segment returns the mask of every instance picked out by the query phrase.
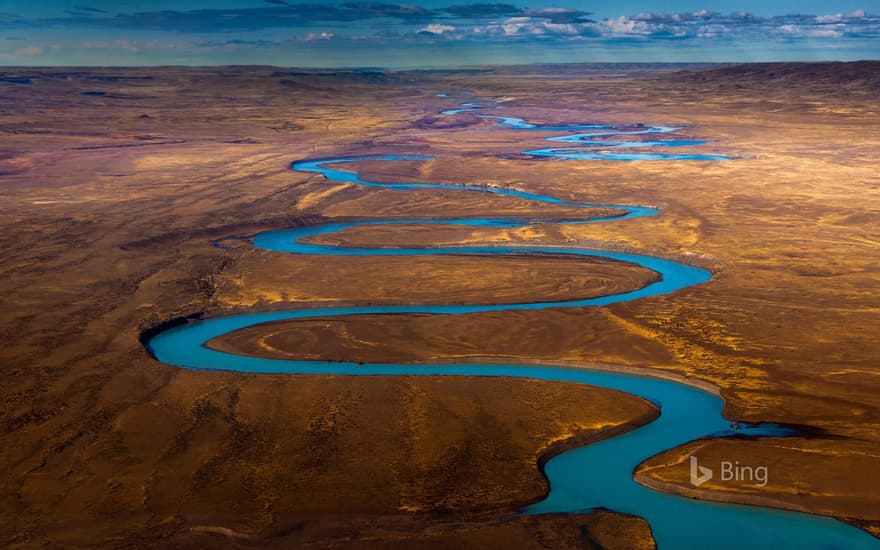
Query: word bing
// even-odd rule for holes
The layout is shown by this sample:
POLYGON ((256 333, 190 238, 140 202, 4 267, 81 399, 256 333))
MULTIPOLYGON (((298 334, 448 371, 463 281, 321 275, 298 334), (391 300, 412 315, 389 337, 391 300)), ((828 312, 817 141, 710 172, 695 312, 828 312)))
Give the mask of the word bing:
MULTIPOLYGON (((757 466, 757 467, 742 465, 737 461, 732 462, 728 461, 721 461, 719 481, 732 481, 753 483, 755 486, 763 487, 767 485, 769 478, 769 474, 767 466, 757 466)), ((697 487, 702 485, 714 477, 714 470, 700 465, 696 456, 690 456, 690 483, 697 487)))

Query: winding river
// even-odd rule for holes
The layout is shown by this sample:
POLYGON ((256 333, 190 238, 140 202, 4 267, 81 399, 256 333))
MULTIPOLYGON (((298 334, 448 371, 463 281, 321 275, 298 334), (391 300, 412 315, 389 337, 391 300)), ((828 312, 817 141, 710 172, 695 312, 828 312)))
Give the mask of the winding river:
MULTIPOLYGON (((504 246, 412 248, 360 248, 307 243, 306 238, 366 225, 415 224, 515 227, 545 221, 557 223, 592 223, 658 215, 659 211, 650 207, 572 202, 548 196, 489 186, 382 182, 363 179, 346 165, 363 160, 426 160, 427 156, 382 155, 293 162, 292 170, 321 174, 326 180, 415 192, 435 188, 513 196, 534 201, 581 208, 609 207, 623 212, 617 216, 569 221, 499 218, 373 220, 329 224, 261 233, 251 240, 256 247, 281 253, 355 256, 392 256, 458 254, 490 255, 547 253, 606 258, 636 264, 659 273, 662 278, 640 289, 595 298, 566 301, 476 305, 411 305, 314 308, 236 315, 189 322, 154 334, 145 345, 159 361, 187 369, 226 370, 256 373, 288 373, 350 375, 445 375, 528 378, 602 386, 636 395, 657 404, 662 414, 653 422, 619 436, 562 453, 544 465, 551 489, 546 499, 525 508, 521 514, 576 513, 602 508, 640 516, 648 520, 659 549, 699 548, 880 548, 880 541, 861 530, 832 518, 766 508, 695 500, 657 492, 634 482, 632 472, 638 464, 657 453, 698 438, 734 435, 785 436, 793 432, 775 424, 744 425, 734 429, 722 414, 723 402, 718 396, 693 386, 653 377, 577 368, 489 364, 361 364, 340 362, 284 360, 236 355, 207 348, 205 342, 233 331, 271 321, 362 314, 465 314, 474 312, 596 306, 667 294, 708 281, 712 275, 704 269, 648 255, 568 247, 504 246)), ((629 141, 606 138, 670 134, 678 128, 659 126, 614 127, 601 125, 539 126, 515 117, 481 114, 477 116, 496 120, 496 125, 516 130, 561 133, 547 138, 553 147, 524 151, 526 155, 566 160, 644 160, 721 161, 729 156, 657 152, 660 148, 693 147, 705 142, 677 140, 629 141)), ((469 102, 441 112, 450 115, 500 107, 469 102)))

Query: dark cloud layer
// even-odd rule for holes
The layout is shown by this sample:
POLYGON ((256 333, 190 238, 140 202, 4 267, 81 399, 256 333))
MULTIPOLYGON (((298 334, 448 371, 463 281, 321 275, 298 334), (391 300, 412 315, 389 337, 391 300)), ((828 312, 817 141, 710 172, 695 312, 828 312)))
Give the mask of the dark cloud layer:
POLYGON ((253 46, 262 47, 278 45, 279 42, 264 40, 254 40, 230 39, 232 40, 196 42, 192 45, 202 48, 211 48, 237 46, 253 46))
POLYGON ((455 17, 466 18, 491 18, 503 16, 512 16, 524 14, 524 10, 513 5, 500 3, 476 3, 465 5, 454 5, 443 9, 442 11, 455 17))
POLYGON ((96 8, 95 7, 79 5, 80 6, 74 6, 74 10, 82 12, 100 14, 105 14, 109 13, 107 10, 96 8))
POLYGON ((410 20, 423 21, 434 17, 432 12, 424 8, 418 6, 406 4, 392 4, 376 2, 349 2, 342 5, 341 11, 348 17, 355 19, 363 19, 387 17, 400 19, 405 21, 410 20))
MULTIPOLYGON (((436 9, 401 3, 377 2, 348 2, 343 4, 295 3, 285 0, 265 0, 252 8, 148 11, 112 14, 83 4, 69 11, 68 16, 47 20, 26 21, 14 14, 0 13, 0 26, 7 28, 27 27, 60 29, 66 27, 188 33, 232 33, 291 28, 306 36, 313 34, 322 37, 392 40, 404 39, 434 41, 570 40, 587 39, 635 40, 675 40, 702 39, 723 40, 880 38, 880 17, 861 11, 845 14, 817 15, 795 14, 772 17, 761 17, 746 13, 723 14, 708 10, 684 13, 642 13, 597 21, 589 19, 590 12, 572 8, 550 8, 530 9, 506 3, 480 3, 458 4, 436 9)), ((261 46, 260 40, 223 43, 223 46, 261 46)))
POLYGON ((340 6, 313 4, 281 4, 276 1, 273 6, 232 9, 169 10, 150 12, 123 13, 108 17, 95 18, 73 17, 68 19, 62 18, 52 20, 52 24, 73 24, 137 30, 160 30, 184 32, 220 32, 260 30, 267 28, 299 27, 322 22, 349 22, 379 18, 390 18, 402 21, 422 21, 431 18, 425 9, 402 5, 367 2, 351 3, 340 6))
POLYGON ((30 23, 18 14, 13 13, 9 12, 0 12, 0 25, 9 26, 13 26, 17 25, 22 26, 26 25, 30 23))
POLYGON ((254 31, 269 28, 300 27, 324 23, 348 23, 378 19, 391 19, 403 24, 416 24, 440 21, 451 22, 486 20, 499 20, 512 17, 529 17, 557 23, 580 23, 590 21, 584 18, 588 13, 580 10, 565 8, 550 8, 531 10, 504 3, 478 3, 454 5, 444 8, 431 10, 410 4, 375 2, 350 2, 339 5, 328 5, 317 3, 293 3, 286 0, 264 0, 264 6, 249 8, 146 11, 109 15, 106 11, 86 6, 80 6, 66 11, 67 17, 25 22, 16 18, 16 23, 36 25, 41 24, 102 27, 108 28, 181 32, 219 32, 254 31))
POLYGON ((595 22, 587 17, 591 13, 575 9, 563 8, 545 8, 538 9, 526 10, 524 14, 529 17, 545 19, 552 23, 557 24, 590 23, 595 22))

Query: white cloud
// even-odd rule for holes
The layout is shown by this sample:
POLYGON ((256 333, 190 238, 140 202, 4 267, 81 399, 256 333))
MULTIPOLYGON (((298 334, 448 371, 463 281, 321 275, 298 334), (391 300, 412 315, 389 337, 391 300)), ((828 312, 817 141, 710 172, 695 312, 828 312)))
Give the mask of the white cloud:
POLYGON ((832 23, 842 21, 843 17, 843 14, 835 14, 833 15, 820 15, 815 18, 816 22, 821 23, 832 23))
POLYGON ((722 38, 731 36, 732 30, 728 27, 724 25, 712 24, 708 25, 703 25, 699 27, 695 35, 700 38, 722 38))
POLYGON ((570 37, 582 35, 591 28, 591 24, 583 23, 554 23, 543 18, 521 17, 512 17, 500 23, 478 26, 470 30, 476 34, 500 37, 570 37))
POLYGON ((600 24, 607 32, 613 36, 640 35, 650 34, 651 25, 643 21, 629 18, 625 16, 621 16, 613 19, 607 19, 600 24))
POLYGON ((418 30, 418 32, 424 33, 428 33, 436 35, 441 35, 455 31, 456 29, 454 26, 442 24, 430 24, 418 30))
POLYGON ((830 29, 811 29, 806 32, 805 36, 813 37, 828 38, 840 38, 845 35, 841 32, 836 30, 830 29))
POLYGON ((826 29, 806 28, 796 25, 786 24, 778 28, 782 33, 794 37, 834 38, 839 38, 843 36, 843 33, 837 30, 831 29, 826 29))
POLYGON ((319 33, 313 32, 309 33, 302 37, 302 40, 307 42, 321 40, 329 40, 335 37, 333 32, 320 32, 319 33))
POLYGON ((821 23, 831 23, 842 22, 848 20, 871 19, 871 18, 876 19, 876 17, 873 17, 864 10, 855 10, 846 14, 841 13, 826 15, 820 15, 815 18, 816 22, 821 23))
MULTIPOLYGON (((488 39, 501 41, 505 39, 572 40, 633 38, 644 39, 747 40, 815 38, 831 41, 849 37, 880 37, 880 17, 860 11, 844 14, 820 16, 808 15, 791 15, 771 17, 760 17, 744 12, 726 14, 705 10, 682 13, 641 13, 631 16, 621 16, 597 22, 579 18, 550 18, 550 14, 572 13, 562 8, 546 8, 541 10, 529 10, 523 14, 499 20, 472 24, 460 21, 455 26, 437 23, 422 26, 416 33, 429 36, 441 36, 451 40, 488 39)), ((415 33, 400 35, 413 39, 415 33)))

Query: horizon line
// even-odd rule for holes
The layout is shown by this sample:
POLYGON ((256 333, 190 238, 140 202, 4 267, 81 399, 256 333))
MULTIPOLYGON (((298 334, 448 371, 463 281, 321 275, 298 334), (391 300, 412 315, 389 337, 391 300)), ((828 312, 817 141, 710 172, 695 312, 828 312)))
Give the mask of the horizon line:
POLYGON ((71 69, 148 68, 260 68, 295 69, 307 71, 341 70, 360 71, 411 72, 445 70, 483 70, 500 67, 570 66, 675 66, 692 65, 709 66, 742 65, 793 64, 831 64, 835 63, 850 64, 880 62, 880 58, 853 60, 826 60, 722 61, 619 61, 547 62, 486 64, 480 65, 444 65, 404 66, 376 66, 362 65, 358 66, 344 65, 335 66, 327 65, 304 66, 300 65, 250 64, 117 64, 91 65, 0 65, 0 70, 43 69, 71 69))

